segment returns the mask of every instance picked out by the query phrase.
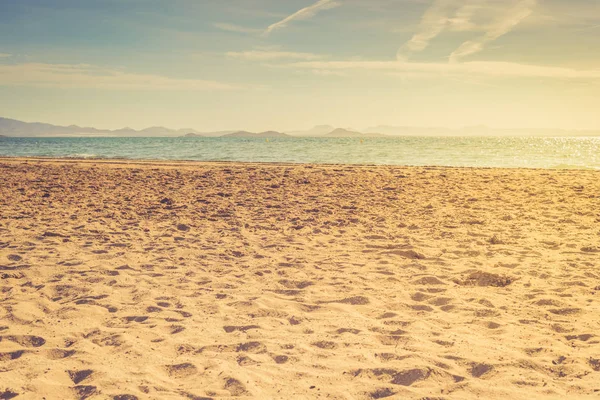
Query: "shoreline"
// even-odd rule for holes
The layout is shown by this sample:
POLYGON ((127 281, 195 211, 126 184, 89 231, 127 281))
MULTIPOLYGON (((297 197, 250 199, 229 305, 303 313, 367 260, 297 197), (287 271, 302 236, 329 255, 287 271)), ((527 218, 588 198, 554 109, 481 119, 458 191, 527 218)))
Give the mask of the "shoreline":
POLYGON ((179 160, 141 159, 124 158, 62 157, 55 157, 33 156, 28 157, 18 156, 0 156, 0 162, 20 162, 24 163, 31 162, 48 163, 87 164, 98 163, 102 164, 127 165, 188 166, 217 166, 221 165, 244 166, 262 166, 315 167, 339 167, 362 168, 388 168, 427 169, 447 169, 470 170, 499 170, 516 171, 521 170, 528 171, 554 171, 558 172, 563 171, 600 172, 600 169, 596 169, 592 167, 580 168, 547 168, 525 167, 496 167, 462 166, 418 165, 375 164, 313 163, 238 161, 213 161, 179 160))

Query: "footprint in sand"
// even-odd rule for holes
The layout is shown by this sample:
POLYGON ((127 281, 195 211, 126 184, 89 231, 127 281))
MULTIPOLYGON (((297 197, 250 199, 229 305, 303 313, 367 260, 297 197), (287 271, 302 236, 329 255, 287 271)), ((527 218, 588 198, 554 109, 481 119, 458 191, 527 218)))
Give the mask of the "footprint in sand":
POLYGON ((586 342, 590 339, 594 337, 596 335, 590 334, 583 334, 579 335, 569 335, 565 336, 566 340, 570 341, 577 340, 581 341, 586 342))
POLYGON ((417 292, 412 295, 411 294, 411 299, 414 301, 420 302, 428 300, 432 298, 433 296, 425 294, 426 293, 421 292, 417 292))
POLYGON ((19 394, 15 392, 10 389, 8 389, 0 393, 0 399, 5 400, 9 400, 14 398, 18 396, 19 394))
POLYGON ((277 355, 272 357, 274 361, 278 364, 284 364, 288 362, 289 358, 288 356, 284 355, 277 355))
POLYGON ((172 325, 169 327, 170 333, 171 334, 173 335, 179 333, 185 330, 185 327, 180 325, 172 325))
POLYGON ((359 329, 345 328, 340 328, 336 330, 335 333, 339 334, 350 333, 356 335, 360 333, 361 332, 359 329))
POLYGON ((197 374, 198 370, 196 366, 190 363, 184 363, 180 364, 172 365, 167 365, 164 367, 168 375, 173 378, 177 379, 181 379, 189 377, 193 375, 197 374))
POLYGON ((96 386, 83 385, 79 385, 74 387, 73 388, 73 389, 78 397, 77 396, 78 400, 84 400, 96 394, 97 390, 96 386))
POLYGON ((247 356, 240 356, 242 355, 238 356, 236 360, 239 366, 246 366, 255 365, 259 364, 259 362, 254 360, 251 358, 247 356))
POLYGON ((352 297, 346 298, 339 300, 334 301, 330 301, 330 303, 337 303, 355 305, 366 305, 370 303, 370 301, 367 297, 363 296, 354 296, 352 297))
POLYGON ((0 361, 5 362, 18 359, 24 354, 27 352, 24 350, 19 350, 17 351, 0 353, 0 361))
POLYGON ((416 382, 428 379, 432 375, 433 370, 426 368, 416 368, 400 371, 393 368, 373 368, 375 369, 357 370, 350 373, 356 377, 365 377, 380 380, 386 380, 391 379, 389 383, 402 386, 410 386, 416 382))
POLYGON ((410 386, 415 382, 427 379, 431 374, 432 371, 429 369, 412 369, 403 371, 396 374, 390 383, 404 386, 410 386))
POLYGON ((513 283, 516 279, 507 275, 500 275, 481 271, 472 272, 472 273, 462 280, 458 279, 454 280, 458 285, 465 286, 495 287, 505 287, 513 283))
POLYGON ((149 318, 146 316, 129 316, 123 318, 128 322, 136 322, 140 323, 145 321, 149 318))
POLYGON ((75 350, 53 349, 47 351, 46 356, 48 359, 53 360, 57 360, 67 358, 75 354, 75 350))
POLYGON ((314 283, 309 281, 296 281, 284 280, 280 280, 279 283, 285 287, 289 289, 304 289, 309 286, 314 285, 314 283))
POLYGON ((319 342, 315 342, 311 343, 311 345, 322 349, 332 350, 338 348, 338 346, 335 342, 329 341, 317 341, 319 342))
POLYGON ((46 342, 44 338, 36 336, 28 335, 12 335, 8 336, 0 337, 0 343, 4 339, 12 341, 21 345, 25 347, 39 347, 43 346, 46 342))
POLYGON ((431 307, 426 305, 422 305, 420 304, 418 305, 410 305, 409 307, 414 310, 417 311, 431 312, 435 310, 431 307))
POLYGON ((491 365, 483 363, 479 363, 473 365, 470 371, 471 375, 476 378, 480 378, 494 369, 495 368, 491 365))
POLYGON ((447 284, 436 277, 432 276, 428 276, 419 279, 413 282, 414 284, 423 285, 445 285, 447 284))
POLYGON ((548 311, 553 314, 558 315, 563 315, 561 316, 568 315, 572 315, 580 313, 582 310, 579 308, 562 308, 558 309, 549 309, 548 311))
POLYGON ((231 333, 236 331, 245 332, 252 329, 260 329, 260 326, 256 325, 248 325, 246 326, 224 326, 223 328, 226 333, 231 333))
POLYGON ((242 383, 238 380, 230 377, 231 378, 226 378, 225 383, 223 387, 224 389, 229 391, 231 395, 235 397, 248 395, 250 394, 242 383))
POLYGON ((78 384, 92 375, 94 371, 89 369, 85 369, 87 370, 81 370, 77 371, 73 370, 67 371, 71 380, 74 382, 72 383, 78 384))
POLYGON ((389 388, 381 388, 367 394, 367 396, 371 399, 381 399, 385 398, 390 397, 396 394, 396 392, 389 388))
POLYGON ((258 354, 265 353, 267 352, 267 348, 263 343, 259 342, 247 342, 249 343, 244 343, 237 346, 235 350, 237 352, 244 352, 258 354))

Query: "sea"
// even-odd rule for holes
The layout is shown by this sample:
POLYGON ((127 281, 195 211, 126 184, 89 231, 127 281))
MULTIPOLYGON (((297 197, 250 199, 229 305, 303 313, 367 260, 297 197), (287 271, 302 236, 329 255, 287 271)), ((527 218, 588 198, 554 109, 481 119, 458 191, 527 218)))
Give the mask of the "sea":
POLYGON ((419 166, 486 167, 600 170, 600 137, 407 137, 381 138, 272 138, 268 139, 208 137, 150 138, 81 137, 59 138, 26 138, 0 137, 0 156, 27 157, 46 157, 104 159, 182 160, 236 162, 293 163, 381 165, 419 166))

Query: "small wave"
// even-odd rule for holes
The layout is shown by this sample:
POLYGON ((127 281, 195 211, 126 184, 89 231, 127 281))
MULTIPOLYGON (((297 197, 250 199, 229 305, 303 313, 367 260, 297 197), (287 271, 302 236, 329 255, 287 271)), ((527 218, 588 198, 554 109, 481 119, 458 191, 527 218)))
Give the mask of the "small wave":
POLYGON ((77 153, 73 154, 69 154, 64 157, 67 158, 76 158, 83 159, 106 158, 106 157, 94 154, 84 153, 77 153))

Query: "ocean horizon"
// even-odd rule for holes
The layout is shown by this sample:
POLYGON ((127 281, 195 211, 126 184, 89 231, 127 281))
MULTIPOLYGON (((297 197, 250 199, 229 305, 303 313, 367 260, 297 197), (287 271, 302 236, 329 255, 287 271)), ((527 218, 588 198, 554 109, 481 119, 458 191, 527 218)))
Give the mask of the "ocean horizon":
POLYGON ((267 139, 208 137, 151 138, 77 137, 28 138, 2 137, 0 141, 0 156, 15 157, 91 158, 108 159, 203 161, 335 164, 471 167, 532 168, 560 169, 600 169, 600 137, 400 137, 378 138, 271 138, 267 139))

